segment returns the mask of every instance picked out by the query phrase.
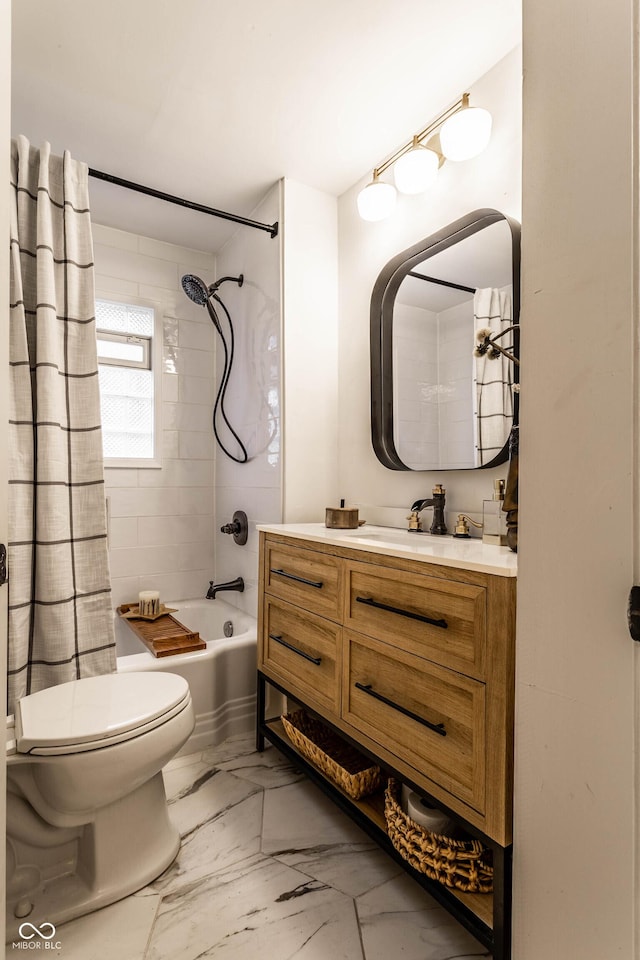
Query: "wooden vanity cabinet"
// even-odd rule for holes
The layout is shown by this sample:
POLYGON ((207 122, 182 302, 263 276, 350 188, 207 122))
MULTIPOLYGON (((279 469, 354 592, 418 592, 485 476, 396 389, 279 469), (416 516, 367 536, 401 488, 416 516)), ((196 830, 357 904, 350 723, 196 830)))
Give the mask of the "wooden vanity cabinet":
POLYGON ((354 803, 298 755, 285 736, 278 718, 264 716, 266 682, 322 719, 394 775, 426 795, 491 848, 494 860, 494 895, 464 894, 441 887, 402 862, 404 867, 502 960, 509 957, 515 601, 515 578, 293 538, 277 533, 261 533, 258 641, 258 748, 266 737, 303 767, 315 781, 397 858, 386 836, 380 798, 354 803))

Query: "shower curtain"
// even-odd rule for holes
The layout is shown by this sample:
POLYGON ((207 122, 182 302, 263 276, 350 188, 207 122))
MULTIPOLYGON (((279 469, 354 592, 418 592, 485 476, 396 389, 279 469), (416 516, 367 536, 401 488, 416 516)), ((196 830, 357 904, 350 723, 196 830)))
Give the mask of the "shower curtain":
POLYGON ((88 195, 88 168, 65 153, 63 158, 51 155, 49 143, 35 150, 23 136, 11 143, 11 255, 9 481, 9 607, 8 712, 12 713, 17 698, 64 681, 115 671, 115 649, 108 560, 96 342, 92 242, 88 195))
MULTIPOLYGON (((513 378, 511 361, 501 354, 496 360, 485 356, 475 358, 476 400, 476 431, 477 465, 481 466, 490 463, 503 448, 509 436, 513 422, 513 378)), ((498 333, 506 329, 511 323, 511 301, 509 293, 493 288, 478 288, 474 296, 474 334, 481 329, 490 329, 492 333, 498 333)), ((503 348, 509 348, 508 334, 505 341, 498 341, 503 348)))

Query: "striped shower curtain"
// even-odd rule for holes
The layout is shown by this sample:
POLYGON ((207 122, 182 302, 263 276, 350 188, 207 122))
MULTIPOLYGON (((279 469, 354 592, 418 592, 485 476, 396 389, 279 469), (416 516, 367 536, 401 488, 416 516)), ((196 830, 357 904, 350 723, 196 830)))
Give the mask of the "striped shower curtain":
MULTIPOLYGON (((477 466, 489 464, 501 451, 509 438, 514 416, 512 362, 502 355, 493 360, 486 355, 475 359, 475 378, 476 384, 475 407, 475 427, 477 458, 477 466)), ((482 329, 489 329, 494 334, 504 330, 511 325, 511 298, 508 292, 493 288, 478 288, 474 296, 474 333, 482 329)), ((512 350, 513 346, 507 335, 506 342, 502 339, 498 341, 503 348, 512 350)))
POLYGON ((11 144, 11 241, 9 488, 9 612, 8 713, 12 713, 17 698, 65 681, 115 671, 115 651, 108 561, 96 343, 92 243, 88 196, 88 167, 69 158, 52 156, 48 143, 37 151, 22 136, 11 144))

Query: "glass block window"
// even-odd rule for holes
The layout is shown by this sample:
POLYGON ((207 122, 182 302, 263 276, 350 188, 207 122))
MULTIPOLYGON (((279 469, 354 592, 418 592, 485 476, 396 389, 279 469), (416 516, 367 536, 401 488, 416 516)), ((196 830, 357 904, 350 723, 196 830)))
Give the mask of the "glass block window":
POLYGON ((104 460, 151 460, 154 456, 155 383, 151 360, 155 319, 153 308, 134 304, 96 300, 96 317, 104 460))

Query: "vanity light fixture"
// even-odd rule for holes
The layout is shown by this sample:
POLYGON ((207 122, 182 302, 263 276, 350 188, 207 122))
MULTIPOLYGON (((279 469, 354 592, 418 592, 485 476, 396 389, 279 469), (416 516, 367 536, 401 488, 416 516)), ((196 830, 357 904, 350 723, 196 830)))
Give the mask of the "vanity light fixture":
POLYGON ((439 168, 447 159, 458 161, 472 158, 484 150, 489 141, 491 133, 491 114, 484 109, 469 106, 469 94, 465 93, 456 103, 445 111, 383 163, 374 169, 372 180, 359 194, 356 202, 361 218, 370 221, 382 220, 392 212, 395 206, 396 192, 394 186, 379 179, 393 165, 395 184, 400 192, 408 194, 422 193, 434 182, 439 168))

